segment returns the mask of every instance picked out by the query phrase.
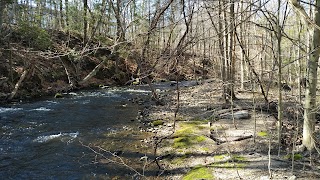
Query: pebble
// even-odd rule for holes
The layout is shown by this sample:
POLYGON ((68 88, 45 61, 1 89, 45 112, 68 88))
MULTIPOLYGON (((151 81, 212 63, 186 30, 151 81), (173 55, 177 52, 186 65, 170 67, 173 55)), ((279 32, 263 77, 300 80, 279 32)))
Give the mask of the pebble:
POLYGON ((289 176, 288 180, 296 180, 297 179, 295 175, 294 175, 290 177, 289 176))
POLYGON ((172 127, 174 125, 172 123, 168 123, 167 126, 168 127, 172 127))
POLYGON ((147 161, 148 159, 148 157, 146 156, 142 156, 141 158, 140 156, 140 161, 147 161))
POLYGON ((269 180, 270 179, 269 176, 262 176, 261 175, 260 180, 269 180))

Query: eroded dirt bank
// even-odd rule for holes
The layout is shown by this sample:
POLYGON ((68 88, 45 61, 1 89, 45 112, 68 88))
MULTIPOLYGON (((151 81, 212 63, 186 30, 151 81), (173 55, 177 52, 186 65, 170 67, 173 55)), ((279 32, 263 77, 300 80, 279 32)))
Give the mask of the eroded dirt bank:
POLYGON ((1 37, 0 50, 0 102, 4 103, 10 101, 33 99, 45 96, 51 96, 57 93, 61 93, 86 88, 96 88, 103 85, 124 85, 132 75, 134 64, 133 60, 125 59, 118 54, 114 54, 111 47, 113 43, 111 39, 92 39, 88 44, 83 44, 83 38, 79 34, 54 30, 45 30, 31 26, 21 27, 13 27, 4 28, 4 31, 8 31, 9 36, 1 37))
POLYGON ((46 30, 32 26, 19 27, 13 26, 2 28, 7 36, 0 38, 0 102, 4 103, 12 101, 29 100, 45 96, 53 96, 57 93, 61 93, 71 91, 88 88, 96 88, 100 86, 110 86, 146 83, 146 76, 151 82, 166 80, 175 80, 178 76, 178 80, 184 80, 193 79, 200 76, 205 77, 209 75, 207 69, 212 67, 208 65, 205 69, 201 62, 201 58, 192 58, 193 56, 189 54, 185 54, 184 62, 179 65, 179 74, 171 72, 175 63, 170 61, 170 57, 164 61, 153 60, 151 58, 142 63, 142 67, 138 68, 137 59, 142 58, 138 55, 140 47, 129 42, 117 43, 113 38, 94 38, 85 44, 83 44, 83 38, 81 34, 56 30, 46 30))

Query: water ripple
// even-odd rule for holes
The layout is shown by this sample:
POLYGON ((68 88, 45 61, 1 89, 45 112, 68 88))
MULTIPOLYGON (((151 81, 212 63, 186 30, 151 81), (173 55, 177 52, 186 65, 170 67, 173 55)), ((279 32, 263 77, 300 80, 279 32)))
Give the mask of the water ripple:
POLYGON ((47 142, 54 139, 59 139, 63 142, 70 142, 74 139, 79 135, 79 132, 71 133, 62 133, 60 132, 59 134, 55 134, 40 136, 33 140, 33 142, 35 142, 42 143, 47 142))
POLYGON ((23 108, 4 108, 0 107, 0 113, 11 112, 13 112, 23 110, 23 108))

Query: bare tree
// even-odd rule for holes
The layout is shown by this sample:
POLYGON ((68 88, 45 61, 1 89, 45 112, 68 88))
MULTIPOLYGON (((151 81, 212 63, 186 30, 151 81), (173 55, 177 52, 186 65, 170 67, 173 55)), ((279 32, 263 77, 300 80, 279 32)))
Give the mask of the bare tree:
POLYGON ((309 57, 307 71, 307 78, 308 82, 306 88, 306 96, 304 106, 304 112, 303 135, 303 144, 308 150, 312 150, 316 148, 315 143, 315 137, 314 137, 316 117, 316 99, 317 73, 318 75, 317 68, 318 70, 319 53, 320 53, 318 49, 320 45, 320 0, 316 0, 315 9, 315 15, 313 20, 309 17, 302 6, 300 5, 298 1, 294 0, 289 1, 298 13, 304 18, 305 22, 309 25, 310 31, 313 33, 311 46, 310 49, 311 51, 309 57))

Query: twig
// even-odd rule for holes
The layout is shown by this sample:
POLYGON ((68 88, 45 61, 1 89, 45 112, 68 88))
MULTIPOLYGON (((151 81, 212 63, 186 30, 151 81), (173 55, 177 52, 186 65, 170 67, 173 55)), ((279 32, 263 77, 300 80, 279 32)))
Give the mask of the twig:
MULTIPOLYGON (((113 153, 102 148, 98 146, 93 146, 96 148, 98 148, 98 150, 105 152, 119 159, 120 161, 121 162, 113 160, 107 157, 102 153, 99 152, 93 148, 88 145, 83 144, 81 141, 79 141, 81 145, 87 148, 97 155, 98 155, 112 163, 124 166, 125 167, 136 173, 138 175, 143 177, 144 175, 142 174, 132 167, 126 164, 121 157, 118 156, 113 153)), ((97 157, 96 155, 95 160, 96 162, 97 157)))

